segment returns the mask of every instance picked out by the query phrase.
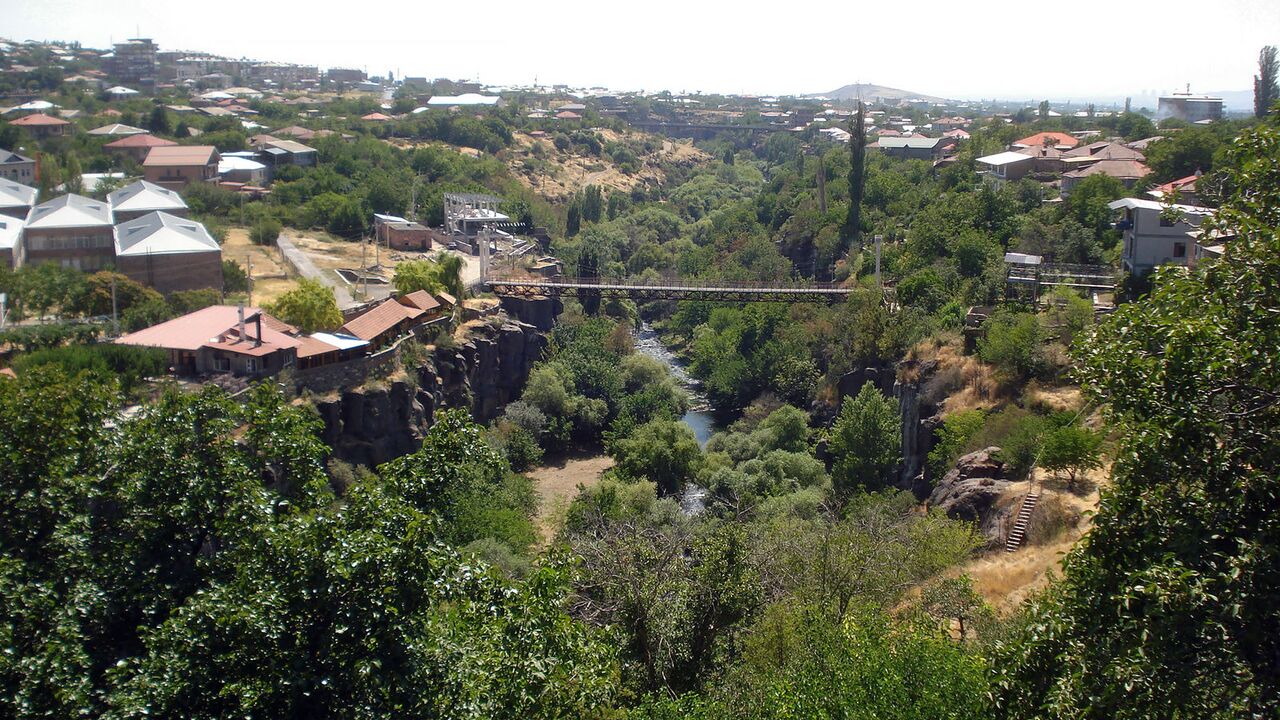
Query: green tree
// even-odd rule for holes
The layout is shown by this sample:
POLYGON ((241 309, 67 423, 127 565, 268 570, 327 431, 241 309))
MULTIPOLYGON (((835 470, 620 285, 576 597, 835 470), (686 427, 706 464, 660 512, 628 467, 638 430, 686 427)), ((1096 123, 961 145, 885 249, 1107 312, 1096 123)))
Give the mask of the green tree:
POLYGON ((1193 270, 1158 271, 1151 294, 1124 307, 1102 324, 1079 354, 1081 383, 1104 405, 1120 439, 1108 489, 1087 535, 1065 561, 1063 578, 1030 608, 1024 623, 991 657, 996 714, 1011 718, 1207 718, 1272 717, 1280 713, 1280 645, 1273 589, 1280 586, 1274 499, 1280 479, 1280 374, 1269 358, 1280 357, 1280 332, 1272 319, 1280 309, 1280 290, 1274 282, 1280 271, 1280 130, 1268 122, 1245 132, 1226 155, 1226 195, 1212 224, 1239 232, 1220 261, 1193 270))
POLYGON ((439 266, 434 262, 427 260, 409 260, 397 264, 392 282, 398 295, 406 295, 415 291, 424 290, 428 292, 438 292, 445 289, 439 275, 439 266))
POLYGON ((67 193, 75 194, 79 194, 83 193, 83 170, 79 160, 75 153, 67 153, 64 166, 64 188, 67 193))
POLYGON ((270 217, 265 217, 254 222, 250 232, 250 239, 254 244, 268 246, 274 245, 282 230, 282 224, 277 220, 270 217))
POLYGON ((286 292, 265 306, 267 312, 285 322, 298 327, 305 333, 335 329, 343 323, 342 314, 337 305, 333 289, 317 280, 303 278, 298 281, 298 286, 286 292))
POLYGON ((901 417, 897 407, 881 394, 869 381, 854 398, 846 399, 832 428, 829 449, 832 459, 832 479, 837 491, 847 497, 858 490, 875 491, 890 485, 900 459, 901 437, 901 417))
POLYGON ((172 128, 168 114, 163 106, 156 106, 151 112, 148 123, 148 128, 153 134, 162 135, 168 135, 172 133, 172 128))
POLYGON ((1280 84, 1277 79, 1280 74, 1280 61, 1276 47, 1268 45, 1263 47, 1259 54, 1259 74, 1254 76, 1254 110, 1256 118, 1263 118, 1272 112, 1273 106, 1280 98, 1280 84))
POLYGON ((1153 143, 1147 149, 1147 163, 1152 169, 1154 180, 1158 182, 1167 182, 1191 175, 1198 171, 1207 173, 1214 169, 1214 158, 1223 141, 1212 127, 1192 126, 1178 131, 1171 136, 1153 143))
POLYGON ((850 123, 850 166, 848 178, 850 203, 845 221, 844 234, 855 247, 861 244, 862 220, 862 207, 866 181, 866 136, 865 109, 863 103, 859 100, 853 117, 850 123))
POLYGON ((1045 363, 1042 345, 1043 333, 1039 320, 1034 314, 1002 309, 992 315, 985 323, 985 335, 978 340, 978 356, 985 362, 993 364, 1010 378, 1023 379, 1033 376, 1042 370, 1045 363))
POLYGON ((1049 430, 1042 436, 1039 457, 1039 465, 1055 475, 1066 473, 1068 489, 1076 490, 1081 476, 1088 471, 1101 467, 1101 451, 1103 438, 1099 433, 1074 425, 1069 425, 1049 430))
POLYGON ((619 471, 626 477, 636 479, 647 479, 656 483, 663 494, 672 495, 678 494, 686 483, 694 478, 702 462, 702 452, 692 429, 683 423, 675 420, 655 420, 638 427, 628 436, 614 442, 612 452, 619 471))
POLYGON ((234 293, 247 292, 249 288, 249 279, 246 271, 240 264, 233 260, 228 259, 224 259, 222 264, 223 268, 223 288, 226 293, 234 293))

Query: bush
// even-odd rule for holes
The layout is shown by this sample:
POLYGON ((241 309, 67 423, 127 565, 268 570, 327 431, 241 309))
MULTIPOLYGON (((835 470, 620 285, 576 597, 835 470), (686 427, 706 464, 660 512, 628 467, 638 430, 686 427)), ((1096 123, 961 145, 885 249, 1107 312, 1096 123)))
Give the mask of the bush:
POLYGON ((283 228, 280 222, 272 218, 264 218, 255 222, 250 232, 250 239, 254 244, 267 246, 275 243, 279 236, 283 228))
POLYGON ((163 350, 105 343, 107 344, 75 345, 47 348, 16 357, 13 361, 13 369, 20 374, 36 367, 55 364, 71 375, 86 371, 104 376, 117 378, 126 394, 143 379, 163 374, 166 368, 166 356, 163 350))
POLYGON ((247 292, 249 288, 249 278, 244 268, 239 265, 236 261, 228 259, 224 259, 222 263, 223 285, 225 293, 238 293, 247 292))
POLYGON ((938 441, 928 455, 929 468, 933 477, 939 478, 949 471, 950 467, 962 454, 983 427, 985 414, 982 410, 972 410, 955 413, 947 417, 938 429, 938 441))
POLYGON ((983 361, 994 365, 1011 379, 1020 380, 1036 375, 1043 369, 1042 332, 1038 318, 1034 314, 1010 311, 1002 309, 993 314, 986 322, 986 335, 978 341, 978 355, 983 361))

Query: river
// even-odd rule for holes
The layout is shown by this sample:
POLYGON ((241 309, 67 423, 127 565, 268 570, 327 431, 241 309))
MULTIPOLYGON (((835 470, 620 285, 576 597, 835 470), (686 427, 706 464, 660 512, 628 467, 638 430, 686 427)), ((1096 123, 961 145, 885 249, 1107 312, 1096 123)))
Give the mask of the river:
MULTIPOLYGON (((700 382, 689 375, 683 363, 663 345, 656 331, 646 323, 642 322, 641 327, 633 332, 636 351, 664 363, 677 383, 687 391, 690 399, 689 409, 682 418, 683 422, 692 429, 700 445, 704 447, 716 428, 710 410, 710 403, 702 391, 700 382)), ((685 514, 697 514, 705 510, 706 489, 689 483, 681 492, 680 505, 685 514)))

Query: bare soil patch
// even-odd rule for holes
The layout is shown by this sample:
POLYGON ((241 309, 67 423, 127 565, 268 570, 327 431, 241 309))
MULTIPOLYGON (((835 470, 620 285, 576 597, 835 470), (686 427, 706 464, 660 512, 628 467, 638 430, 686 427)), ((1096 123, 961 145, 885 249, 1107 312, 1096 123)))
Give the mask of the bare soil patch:
POLYGON ((539 498, 538 508, 535 520, 543 537, 544 544, 549 542, 562 527, 569 504, 578 493, 581 487, 591 487, 598 484, 601 474, 615 465, 613 459, 606 455, 571 456, 539 467, 525 474, 534 481, 539 498))

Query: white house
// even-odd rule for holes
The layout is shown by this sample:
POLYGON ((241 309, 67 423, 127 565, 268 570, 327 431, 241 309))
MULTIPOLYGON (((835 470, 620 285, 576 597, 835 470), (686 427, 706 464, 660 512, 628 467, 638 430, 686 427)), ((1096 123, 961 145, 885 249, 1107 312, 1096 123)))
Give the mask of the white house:
POLYGON ((1156 201, 1136 198, 1123 198, 1107 205, 1111 210, 1124 210, 1123 218, 1115 226, 1123 231, 1123 265, 1125 270, 1134 274, 1144 274, 1158 265, 1172 263, 1185 266, 1193 255, 1195 242, 1188 234, 1198 228, 1205 217, 1213 213, 1212 209, 1188 205, 1166 205, 1156 201))

